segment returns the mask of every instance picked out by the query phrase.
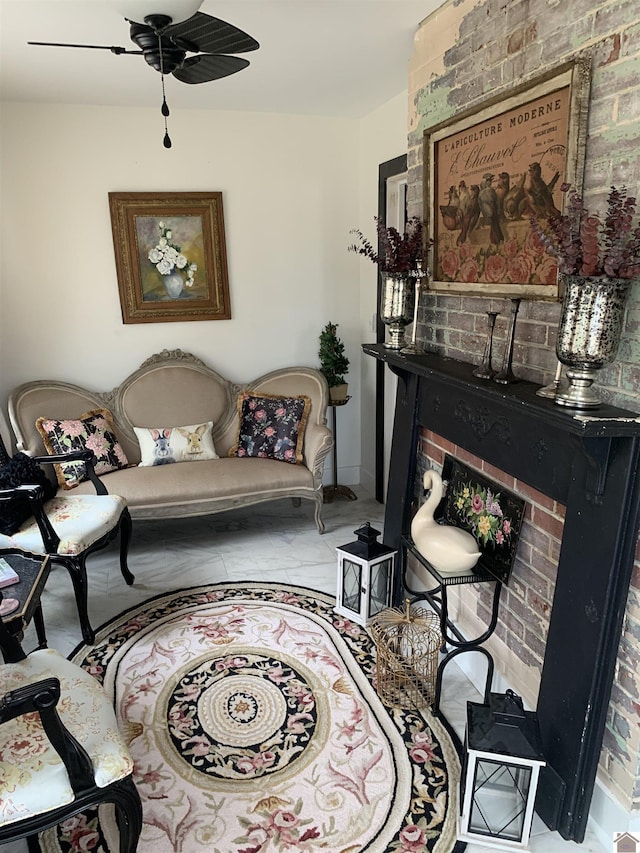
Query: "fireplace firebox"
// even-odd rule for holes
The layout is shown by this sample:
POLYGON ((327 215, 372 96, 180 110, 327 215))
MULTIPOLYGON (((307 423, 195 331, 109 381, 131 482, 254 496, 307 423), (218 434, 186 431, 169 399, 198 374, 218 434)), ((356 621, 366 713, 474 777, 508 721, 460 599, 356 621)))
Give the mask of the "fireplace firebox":
MULTIPOLYGON (((362 351, 389 366, 398 380, 384 528, 384 544, 396 549, 409 530, 416 472, 418 432, 424 426, 566 506, 566 514, 537 706, 543 751, 550 767, 540 781, 536 809, 547 825, 567 839, 581 842, 584 838, 601 747, 640 522, 640 415, 605 405, 587 414, 562 410, 551 400, 536 396, 536 386, 524 381, 501 387, 473 377, 473 365, 434 354, 406 355, 391 352, 380 344, 365 344, 362 351)), ((397 578, 394 601, 402 600, 402 578, 397 578)))

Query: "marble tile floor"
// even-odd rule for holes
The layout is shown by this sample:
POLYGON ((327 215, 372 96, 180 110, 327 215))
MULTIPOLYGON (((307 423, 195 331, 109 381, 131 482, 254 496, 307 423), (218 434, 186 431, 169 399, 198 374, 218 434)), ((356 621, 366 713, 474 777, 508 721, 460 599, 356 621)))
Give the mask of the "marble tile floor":
MULTIPOLYGON (((367 521, 382 532, 384 508, 359 487, 354 488, 358 501, 336 500, 324 506, 325 534, 317 533, 310 504, 294 507, 290 500, 227 512, 216 516, 184 520, 135 523, 128 565, 136 577, 133 587, 127 587, 119 571, 116 544, 90 558, 89 567, 90 586, 89 613, 95 629, 125 609, 163 592, 212 582, 231 582, 235 579, 291 583, 334 594, 336 589, 336 547, 353 541, 356 528, 367 521)), ((49 646, 68 656, 81 640, 74 599, 69 578, 64 569, 55 566, 44 591, 42 601, 49 646)), ((458 734, 462 737, 467 699, 479 701, 479 694, 456 666, 449 666, 444 680, 442 710, 458 734)), ((531 846, 532 853, 608 853, 590 832, 583 845, 563 841, 557 833, 550 833, 542 823, 535 825, 531 846)), ((23 840, 0 845, 4 853, 27 853, 27 843, 23 840)), ((23 644, 27 650, 35 646, 35 633, 30 625, 23 644)), ((490 848, 474 844, 466 846, 468 853, 487 853, 490 848)))

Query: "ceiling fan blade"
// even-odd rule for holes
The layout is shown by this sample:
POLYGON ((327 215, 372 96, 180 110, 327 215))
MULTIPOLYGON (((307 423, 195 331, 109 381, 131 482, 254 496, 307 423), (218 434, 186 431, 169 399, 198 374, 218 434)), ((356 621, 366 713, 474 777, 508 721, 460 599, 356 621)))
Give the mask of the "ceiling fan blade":
POLYGON ((190 84, 202 83, 225 77, 235 73, 249 66, 249 61, 240 57, 202 54, 185 60, 182 66, 173 72, 173 76, 183 82, 190 84))
POLYGON ((161 34, 172 39, 183 39, 193 43, 198 51, 211 54, 231 54, 248 52, 259 48, 259 43, 248 34, 236 27, 224 21, 198 11, 195 15, 183 22, 169 25, 161 34))
POLYGON ((108 50, 117 55, 124 54, 133 54, 140 55, 143 51, 132 50, 128 50, 124 47, 101 45, 73 44, 69 43, 55 43, 35 41, 27 41, 28 45, 47 46, 92 49, 101 49, 108 50))

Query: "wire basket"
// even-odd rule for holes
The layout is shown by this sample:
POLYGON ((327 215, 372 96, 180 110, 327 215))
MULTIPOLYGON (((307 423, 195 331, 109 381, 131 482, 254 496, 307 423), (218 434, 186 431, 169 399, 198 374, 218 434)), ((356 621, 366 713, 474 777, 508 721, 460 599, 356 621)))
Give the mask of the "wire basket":
POLYGON ((384 609, 372 620, 369 626, 376 648, 377 693, 387 705, 418 709, 430 706, 434 702, 439 650, 443 642, 437 615, 431 611, 420 608, 411 609, 410 602, 407 598, 404 609, 384 609))

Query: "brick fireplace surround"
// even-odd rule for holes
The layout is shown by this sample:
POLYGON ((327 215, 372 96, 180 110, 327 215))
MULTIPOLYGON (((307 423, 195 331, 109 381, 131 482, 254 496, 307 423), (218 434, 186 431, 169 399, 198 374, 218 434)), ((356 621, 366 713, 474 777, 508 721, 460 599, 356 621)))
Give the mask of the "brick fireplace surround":
MULTIPOLYGON (((545 754, 551 768, 541 780, 537 810, 546 823, 568 840, 583 841, 598 765, 640 522, 640 416, 608 405, 588 415, 563 410, 534 393, 539 386, 526 382, 500 387, 472 377, 473 365, 432 354, 405 357, 379 345, 365 344, 363 352, 387 364, 398 377, 398 385, 385 517, 384 542, 398 548, 401 535, 409 531, 421 433, 425 428, 566 507, 537 706, 545 754)), ((401 586, 396 587, 396 601, 402 598, 401 586)))

